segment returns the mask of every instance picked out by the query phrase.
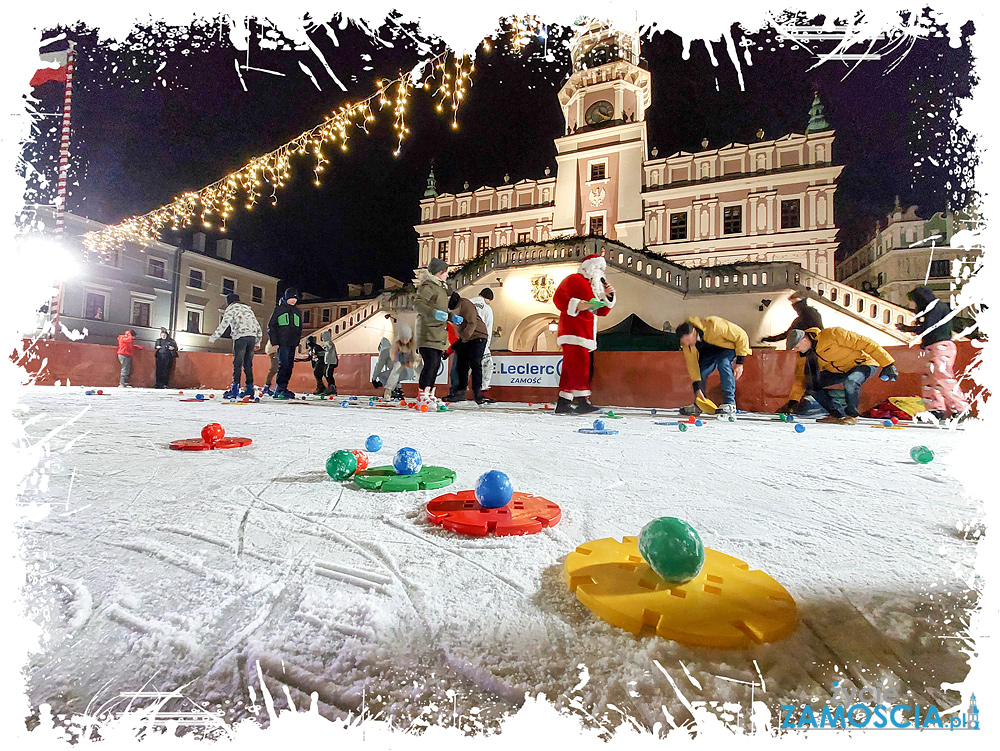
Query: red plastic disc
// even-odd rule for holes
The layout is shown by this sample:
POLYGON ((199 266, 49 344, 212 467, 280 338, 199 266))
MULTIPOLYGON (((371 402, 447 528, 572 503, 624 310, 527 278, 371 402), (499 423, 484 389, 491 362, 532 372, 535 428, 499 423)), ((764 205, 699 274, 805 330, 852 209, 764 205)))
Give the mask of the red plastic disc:
POLYGON ((491 532, 499 536, 534 534, 545 528, 554 526, 561 519, 561 510, 558 505, 539 496, 515 492, 511 501, 504 508, 492 509, 483 507, 477 502, 473 489, 444 495, 433 499, 426 505, 426 513, 430 521, 453 531, 469 535, 484 536, 491 532))
POLYGON ((169 447, 176 450, 199 451, 217 449, 225 449, 236 448, 246 446, 252 443, 252 439, 240 437, 231 437, 227 436, 218 440, 212 445, 200 438, 194 439, 183 439, 170 442, 169 447))
POLYGON ((181 399, 178 401, 183 402, 199 402, 208 403, 208 400, 202 399, 201 400, 192 398, 184 398, 186 399, 181 399))

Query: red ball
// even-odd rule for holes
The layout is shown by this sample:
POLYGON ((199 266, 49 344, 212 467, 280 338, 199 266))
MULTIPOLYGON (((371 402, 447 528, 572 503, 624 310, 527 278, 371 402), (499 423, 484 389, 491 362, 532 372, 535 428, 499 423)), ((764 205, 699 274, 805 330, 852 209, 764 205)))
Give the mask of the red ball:
POLYGON ((357 471, 365 470, 368 466, 369 460, 368 456, 365 452, 358 450, 352 450, 351 452, 355 457, 357 461, 357 471))
POLYGON ((894 416, 890 418, 893 425, 899 424, 898 423, 899 421, 897 417, 894 416))
POLYGON ((224 428, 219 423, 210 423, 203 428, 201 432, 202 439, 209 444, 213 444, 223 438, 225 434, 224 428))
POLYGON ((215 397, 215 395, 214 394, 210 394, 209 398, 214 399, 215 397))
POLYGON ((182 395, 185 393, 182 391, 177 392, 180 394, 178 395, 182 395))
POLYGON ((689 424, 690 423, 694 423, 696 422, 696 418, 695 415, 690 415, 688 419, 689 424))
POLYGON ((405 399, 404 399, 400 401, 400 405, 406 407, 404 406, 408 406, 408 405, 405 399))
POLYGON ((424 413, 426 413, 428 410, 428 406, 425 404, 420 406, 420 411, 424 413))
POLYGON ((100 389, 96 391, 98 395, 103 395, 103 390, 100 389))

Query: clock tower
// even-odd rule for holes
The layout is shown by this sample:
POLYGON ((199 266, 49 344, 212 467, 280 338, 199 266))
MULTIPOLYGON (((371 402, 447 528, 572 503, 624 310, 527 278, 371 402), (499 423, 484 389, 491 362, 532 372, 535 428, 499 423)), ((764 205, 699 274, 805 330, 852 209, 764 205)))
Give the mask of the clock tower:
POLYGON ((565 121, 565 135, 555 140, 558 166, 552 234, 565 236, 595 234, 638 248, 644 245, 644 224, 642 198, 643 165, 647 152, 645 113, 651 103, 650 73, 639 66, 639 32, 622 32, 605 22, 589 19, 580 23, 571 47, 572 73, 558 94, 565 121))

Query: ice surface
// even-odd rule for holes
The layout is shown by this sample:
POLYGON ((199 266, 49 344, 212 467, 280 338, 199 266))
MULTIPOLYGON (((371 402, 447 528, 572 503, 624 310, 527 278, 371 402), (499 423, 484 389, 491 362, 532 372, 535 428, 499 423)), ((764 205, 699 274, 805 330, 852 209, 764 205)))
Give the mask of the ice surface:
POLYGON ((776 723, 780 703, 825 699, 835 678, 895 681, 903 690, 950 707, 958 694, 941 695, 941 681, 960 682, 968 670, 958 633, 968 604, 976 542, 954 524, 973 525, 979 509, 945 468, 961 436, 952 431, 812 425, 801 435, 784 423, 710 421, 685 433, 652 423, 660 416, 627 414, 616 437, 578 434, 587 418, 484 409, 418 414, 412 410, 275 403, 246 406, 180 402, 174 392, 113 389, 102 399, 85 396, 82 388, 24 388, 25 480, 19 502, 48 504, 48 516, 22 525, 32 613, 49 637, 27 667, 31 705, 50 702, 56 712, 78 712, 119 692, 176 689, 233 719, 267 716, 259 703, 261 674, 280 707, 287 687, 300 707, 315 690, 328 717, 365 707, 401 722, 453 722, 482 727, 518 705, 526 691, 542 694, 569 711, 616 717, 611 704, 646 726, 689 717, 689 702, 717 702, 719 715, 750 723, 751 697, 770 706, 776 723), (744 652, 694 650, 655 638, 635 638, 593 617, 563 585, 564 556, 586 540, 637 534, 647 521, 666 514, 690 521, 707 546, 741 558, 777 578, 797 600, 804 623, 790 639, 744 652), (490 468, 507 472, 516 491, 542 495, 563 507, 558 526, 524 538, 462 538, 427 522, 422 505, 439 493, 470 488, 490 468), (387 463, 401 446, 415 446, 428 463, 456 469, 458 481, 445 491, 371 494, 327 477, 324 461, 336 449, 359 449, 373 432, 386 442, 371 463, 387 463), (169 440, 196 437, 213 420, 254 444, 226 452, 168 451, 169 440), (924 467, 909 460, 909 448, 919 443, 932 447, 937 459, 924 467))

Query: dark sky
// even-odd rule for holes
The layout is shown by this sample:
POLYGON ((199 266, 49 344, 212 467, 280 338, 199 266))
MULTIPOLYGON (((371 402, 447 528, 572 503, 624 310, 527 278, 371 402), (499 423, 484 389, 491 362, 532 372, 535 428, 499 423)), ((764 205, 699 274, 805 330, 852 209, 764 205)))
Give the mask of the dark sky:
MULTIPOLYGON (((233 60, 247 61, 212 24, 179 31, 160 27, 143 30, 118 48, 97 44, 94 31, 81 26, 68 32, 79 44, 80 62, 74 88, 73 130, 70 210, 109 223, 158 207, 184 191, 200 188, 314 125, 343 102, 369 95, 377 78, 392 77, 424 58, 409 35, 417 30, 388 22, 378 33, 392 48, 374 43, 366 33, 337 19, 331 25, 338 44, 322 29, 309 34, 349 92, 342 92, 311 51, 259 49, 260 27, 253 27, 250 66, 283 72, 284 76, 245 70, 246 93, 237 77, 233 60), (323 91, 310 82, 299 63, 311 69, 323 91)), ((843 250, 857 248, 897 196, 920 205, 923 216, 965 200, 969 137, 948 117, 955 98, 970 93, 972 65, 966 44, 953 50, 944 38, 923 39, 890 71, 899 54, 860 64, 849 76, 843 63, 827 63, 808 71, 816 59, 805 50, 777 41, 771 29, 749 35, 752 65, 743 64, 744 92, 723 43, 714 44, 715 66, 702 42, 693 43, 689 59, 682 59, 681 39, 668 32, 645 37, 641 52, 652 75, 653 101, 648 116, 649 142, 663 157, 679 150, 696 151, 704 136, 714 148, 732 141, 751 142, 758 127, 770 138, 805 130, 813 90, 819 90, 837 137, 833 159, 844 166, 834 206, 843 250)), ((303 162, 273 208, 265 201, 251 212, 239 211, 228 225, 235 261, 324 295, 343 295, 349 282, 380 282, 384 273, 408 281, 417 255, 415 223, 429 165, 434 161, 439 191, 458 191, 467 179, 472 187, 543 176, 546 165, 555 168, 553 138, 561 133, 562 119, 555 95, 568 74, 568 54, 559 44, 571 30, 551 26, 547 50, 534 42, 519 55, 500 42, 488 55, 480 49, 471 91, 459 114, 460 129, 455 132, 421 91, 414 96, 409 123, 412 132, 397 159, 389 114, 383 115, 370 135, 357 132, 346 155, 332 150, 322 188, 313 186, 310 166, 303 162)), ((43 174, 55 178, 56 118, 45 118, 26 156, 43 174)), ((61 87, 49 84, 37 90, 39 112, 56 112, 60 106, 61 87)), ((51 190, 43 189, 28 200, 51 201, 51 190)), ((164 239, 189 244, 190 233, 164 239)), ((734 26, 737 45, 745 35, 734 26)))

